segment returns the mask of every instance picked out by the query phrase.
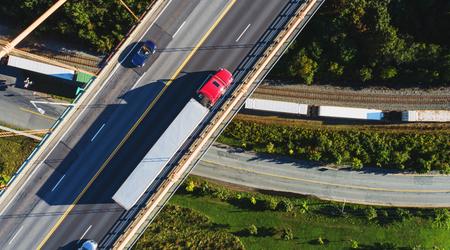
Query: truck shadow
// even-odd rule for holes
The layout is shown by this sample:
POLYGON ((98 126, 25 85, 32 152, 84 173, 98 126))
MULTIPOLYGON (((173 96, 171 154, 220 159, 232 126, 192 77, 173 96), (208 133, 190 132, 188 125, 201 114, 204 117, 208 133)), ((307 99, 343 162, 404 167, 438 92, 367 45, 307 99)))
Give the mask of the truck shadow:
POLYGON ((77 203, 80 204, 96 204, 113 203, 112 196, 145 155, 151 147, 189 100, 203 81, 211 72, 201 72, 187 73, 172 82, 164 79, 153 82, 127 92, 119 98, 120 104, 106 105, 99 103, 88 106, 88 113, 101 112, 96 119, 74 146, 70 144, 74 142, 64 140, 59 142, 52 153, 43 163, 43 168, 53 172, 37 193, 39 197, 51 205, 70 205, 82 191, 84 186, 98 173, 99 175, 77 203), (139 120, 141 120, 132 133, 128 133, 139 120), (159 100, 155 101, 160 91, 164 91, 159 100), (135 114, 126 120, 127 114, 135 114), (103 130, 98 130, 105 124, 103 130), (122 138, 128 138, 122 142, 122 138))
MULTIPOLYGON (((107 218, 106 227, 112 227, 114 222, 128 213, 112 200, 113 195, 184 106, 194 95, 196 90, 211 73, 211 71, 186 73, 173 81, 162 79, 149 83, 125 93, 115 100, 116 104, 106 104, 99 102, 88 106, 86 111, 96 118, 82 117, 71 131, 63 140, 58 142, 50 155, 44 160, 36 173, 35 182, 29 185, 38 185, 36 195, 53 209, 41 211, 33 210, 33 206, 23 206, 23 209, 5 211, 0 217, 0 222, 6 223, 10 220, 33 217, 42 219, 61 215, 66 211, 64 207, 58 208, 53 206, 76 204, 60 226, 61 230, 55 232, 51 239, 65 239, 57 245, 64 245, 79 238, 82 233, 74 232, 68 236, 66 232, 77 225, 89 223, 107 218), (80 131, 78 136, 74 129, 83 129, 83 124, 88 127, 86 132, 80 131), (160 96, 159 100, 154 99, 164 90, 164 95, 160 96), (99 132, 103 124, 107 125, 99 132)), ((162 174, 152 186, 157 186, 158 182, 165 178, 162 174)), ((151 195, 153 191, 147 192, 151 195)), ((49 244, 53 244, 50 239, 49 244)))

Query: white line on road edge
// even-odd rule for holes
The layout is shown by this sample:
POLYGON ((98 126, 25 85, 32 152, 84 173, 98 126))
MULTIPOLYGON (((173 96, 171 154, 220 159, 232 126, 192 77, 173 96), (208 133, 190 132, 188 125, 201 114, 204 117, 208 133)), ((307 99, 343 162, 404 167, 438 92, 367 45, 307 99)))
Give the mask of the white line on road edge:
POLYGON ((176 38, 175 37, 180 30, 181 30, 184 25, 185 25, 186 21, 184 21, 181 25, 172 36, 172 38, 176 38))
POLYGON ((90 230, 92 226, 91 224, 83 234, 79 240, 77 241, 79 242, 83 239, 89 230, 90 230))
POLYGON ((248 24, 247 26, 239 36, 236 40, 237 43, 240 39, 248 29, 251 25, 252 24, 248 24))
POLYGON ((103 128, 104 128, 105 124, 105 122, 100 128, 91 139, 91 142, 93 142, 93 141, 103 128))
MULTIPOLYGON (((107 84, 110 79, 117 70, 121 64, 128 56, 135 47, 137 43, 133 47, 120 63, 116 64, 115 68, 111 71, 109 75, 104 82, 104 84, 99 87, 99 88, 92 98, 89 100, 87 105, 83 107, 78 117, 70 124, 68 128, 62 135, 58 141, 58 142, 61 141, 75 124, 78 119, 82 116, 84 112, 90 105, 95 98, 107 84)), ((169 0, 167 4, 161 11, 152 23, 140 37, 138 41, 139 41, 145 36, 148 31, 159 18, 161 15, 170 4, 173 0, 169 0)), ((38 167, 34 169, 25 182, 26 182, 32 178, 32 177, 43 164, 43 163, 53 151, 59 143, 55 143, 55 144, 47 155, 38 167)), ((1 210, 0 214, 4 214, 2 213, 7 209, 14 199, 10 199, 6 206, 1 210)), ((20 189, 21 188, 19 188, 18 193, 20 189)))
POLYGON ((9 242, 8 245, 10 245, 16 237, 21 231, 23 229, 23 225, 16 233, 9 242))
POLYGON ((51 192, 53 192, 63 179, 65 176, 65 174, 64 174, 55 185, 52 189, 51 192))
POLYGON ((37 109, 40 114, 44 114, 46 113, 45 110, 37 106, 36 104, 43 104, 54 105, 69 106, 73 106, 76 104, 70 103, 60 103, 44 101, 36 101, 30 100, 30 103, 37 109))

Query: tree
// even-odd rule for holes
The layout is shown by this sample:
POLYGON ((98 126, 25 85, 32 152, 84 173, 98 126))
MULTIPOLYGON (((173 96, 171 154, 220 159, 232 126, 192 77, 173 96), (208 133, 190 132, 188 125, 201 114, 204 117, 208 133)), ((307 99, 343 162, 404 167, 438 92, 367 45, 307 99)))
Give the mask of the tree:
POLYGON ((294 236, 292 230, 289 228, 283 228, 281 235, 281 238, 284 240, 290 240, 294 239, 294 236))
POLYGON ((293 209, 293 204, 288 200, 284 199, 280 201, 277 206, 277 210, 285 212, 291 212, 293 209))
POLYGON ((448 209, 435 209, 434 211, 435 217, 434 215, 433 226, 440 228, 450 229, 450 213, 448 209))
POLYGON ((307 202, 306 200, 302 202, 301 205, 300 212, 303 214, 308 212, 309 210, 308 200, 307 202))
POLYGON ((247 235, 251 235, 256 236, 258 233, 258 228, 253 224, 249 226, 246 230, 247 235))
POLYGON ((384 80, 388 80, 393 78, 397 76, 397 72, 396 68, 392 67, 390 67, 382 69, 380 74, 380 78, 384 80))
POLYGON ((355 157, 352 160, 351 164, 352 168, 352 169, 357 170, 361 170, 363 166, 362 161, 359 159, 355 157))
POLYGON ((255 197, 252 196, 250 199, 250 203, 253 205, 256 205, 257 202, 255 197))
POLYGON ((274 153, 275 151, 275 147, 273 143, 271 142, 269 142, 266 146, 266 151, 269 153, 274 153))
POLYGON ((365 82, 371 80, 372 78, 372 69, 367 67, 362 67, 364 68, 361 68, 359 72, 361 81, 365 82))
POLYGON ((374 219, 377 218, 377 210, 371 206, 368 207, 364 210, 365 214, 366 217, 369 221, 374 219))
POLYGON ((301 49, 298 54, 294 60, 291 64, 289 68, 291 75, 299 77, 307 84, 311 84, 312 83, 314 79, 314 75, 317 70, 318 66, 318 64, 306 54, 305 49, 301 49))
POLYGON ((344 67, 339 64, 336 62, 330 62, 329 71, 334 77, 338 78, 342 76, 344 72, 344 67))
POLYGON ((194 190, 196 186, 195 185, 194 181, 190 180, 189 181, 187 185, 186 184, 185 190, 190 193, 192 193, 194 190))
POLYGON ((317 240, 317 243, 320 245, 324 245, 325 243, 321 236, 319 236, 317 240))
POLYGON ((354 240, 350 240, 352 250, 353 249, 358 249, 359 248, 359 244, 358 241, 354 240))
POLYGON ((273 198, 268 198, 270 199, 266 199, 262 201, 263 203, 263 209, 268 210, 276 210, 277 206, 277 201, 273 198))

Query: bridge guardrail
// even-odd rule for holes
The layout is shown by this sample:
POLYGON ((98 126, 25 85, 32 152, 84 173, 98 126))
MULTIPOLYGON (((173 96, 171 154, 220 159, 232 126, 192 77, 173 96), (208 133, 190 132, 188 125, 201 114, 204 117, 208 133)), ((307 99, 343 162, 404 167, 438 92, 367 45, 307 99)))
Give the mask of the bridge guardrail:
POLYGON ((127 248, 127 244, 139 230, 146 219, 168 192, 171 187, 178 181, 185 171, 200 152, 202 148, 228 115, 241 98, 245 95, 250 86, 261 74, 261 73, 276 53, 293 33, 309 11, 318 0, 307 0, 299 9, 290 21, 278 35, 246 75, 246 77, 221 107, 202 132, 192 144, 169 175, 163 182, 160 187, 150 198, 143 207, 116 242, 112 249, 123 249, 127 248))

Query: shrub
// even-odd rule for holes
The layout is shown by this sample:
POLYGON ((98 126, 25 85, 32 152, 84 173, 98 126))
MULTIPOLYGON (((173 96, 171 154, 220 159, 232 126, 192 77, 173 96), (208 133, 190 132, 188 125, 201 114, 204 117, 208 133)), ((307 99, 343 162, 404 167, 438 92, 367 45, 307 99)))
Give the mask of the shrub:
POLYGON ((251 225, 245 230, 247 235, 251 235, 256 236, 258 233, 258 228, 253 224, 251 225))
POLYGON ((294 236, 292 230, 289 228, 283 228, 282 232, 281 233, 281 238, 284 240, 293 240, 294 238, 294 236))
POLYGON ((354 240, 350 240, 352 250, 353 249, 358 249, 359 248, 359 244, 358 241, 354 240))
POLYGON ((434 211, 434 215, 433 226, 440 228, 450 229, 450 213, 448 209, 435 209, 434 211))
POLYGON ((190 193, 194 192, 195 186, 196 188, 194 181, 190 180, 189 180, 185 188, 186 191, 190 193))
POLYGON ((269 199, 265 199, 261 201, 262 205, 262 208, 265 210, 276 210, 278 202, 277 204, 277 201, 273 198, 267 198, 269 199))
POLYGON ((275 151, 275 147, 273 143, 271 142, 269 142, 266 146, 266 151, 269 153, 274 153, 275 151))
POLYGON ((352 169, 357 170, 361 170, 363 166, 362 161, 359 159, 355 157, 352 160, 352 164, 351 162, 352 169))
POLYGON ((307 201, 306 200, 301 203, 300 212, 301 213, 303 214, 309 211, 309 206, 307 201))
POLYGON ((317 242, 317 244, 322 245, 324 245, 325 242, 324 241, 322 238, 323 237, 318 237, 317 242))
POLYGON ((413 170, 419 172, 426 172, 432 170, 444 172, 450 172, 449 157, 450 145, 449 140, 450 136, 448 131, 423 133, 406 131, 401 133, 394 133, 376 130, 371 131, 354 129, 329 129, 305 127, 301 125, 268 124, 263 121, 248 121, 235 119, 226 128, 219 141, 237 146, 245 139, 255 150, 270 153, 275 152, 307 160, 328 162, 338 164, 351 164, 354 169, 360 169, 364 166, 374 166, 404 170, 413 170), (272 142, 276 140, 277 150, 272 142))
POLYGON ((396 216, 398 220, 403 221, 404 221, 411 218, 411 214, 410 214, 409 210, 408 210, 401 208, 396 208, 395 211, 395 216, 396 216))
POLYGON ((276 208, 277 210, 285 212, 291 212, 293 209, 293 204, 288 200, 284 199, 280 201, 279 201, 276 208))
POLYGON ((211 191, 209 186, 207 182, 203 182, 200 184, 199 191, 201 195, 206 195, 210 194, 210 190, 211 191))
POLYGON ((374 207, 370 206, 366 208, 365 207, 365 211, 364 209, 366 219, 369 220, 369 221, 374 219, 377 218, 377 211, 374 207))

